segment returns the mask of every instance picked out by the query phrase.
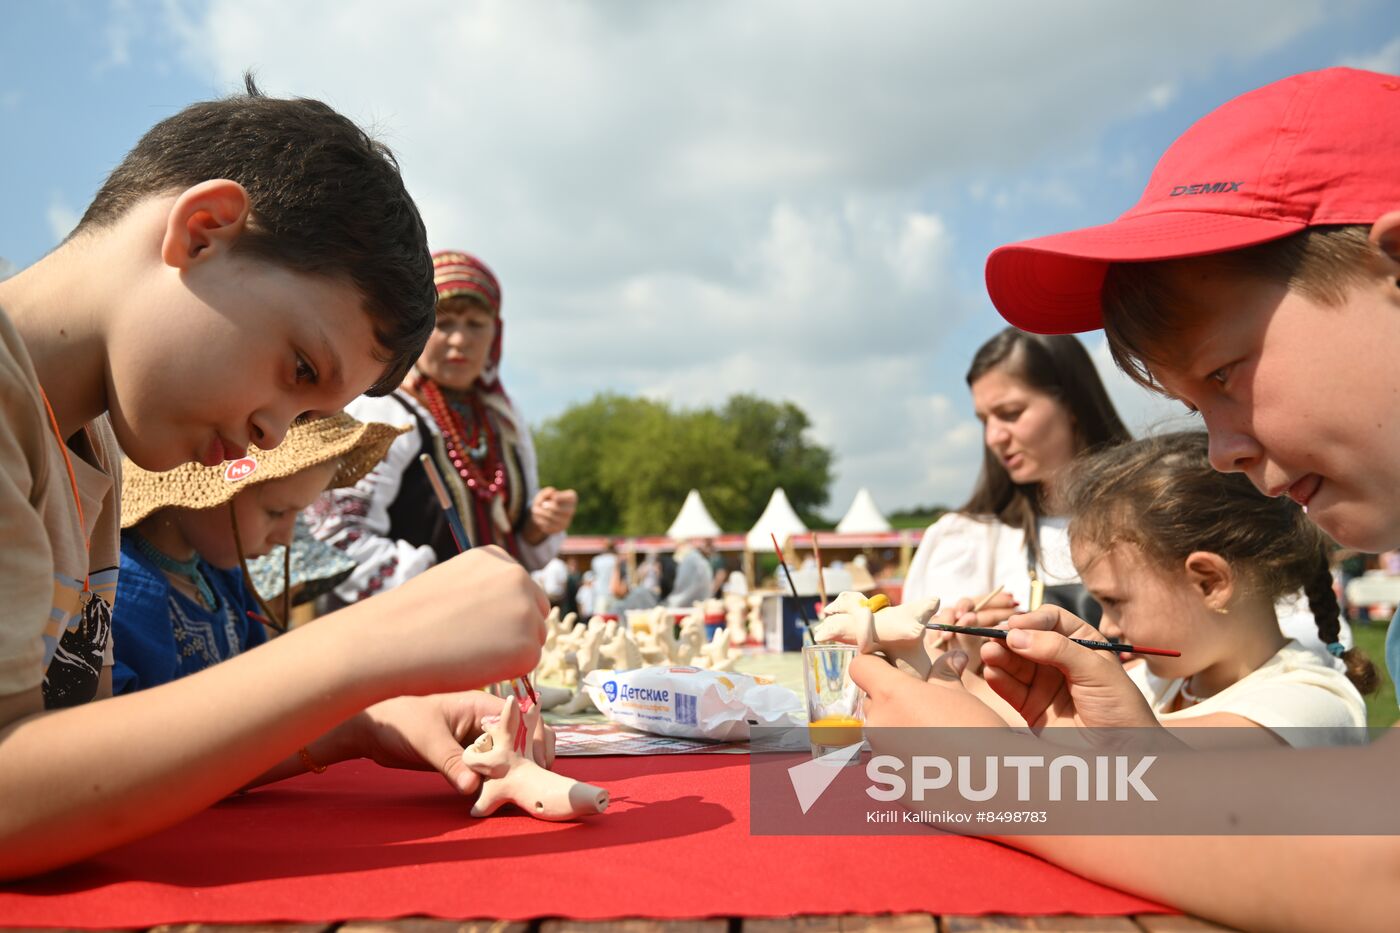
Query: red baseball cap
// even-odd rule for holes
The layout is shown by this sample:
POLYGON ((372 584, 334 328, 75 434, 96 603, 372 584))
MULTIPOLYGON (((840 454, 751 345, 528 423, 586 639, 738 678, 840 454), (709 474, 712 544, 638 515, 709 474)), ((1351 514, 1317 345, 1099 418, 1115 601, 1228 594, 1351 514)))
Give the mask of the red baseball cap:
POLYGON ((1025 331, 1048 334, 1080 332, 1102 327, 1101 290, 1108 263, 1173 259, 1228 251, 1288 236, 1313 225, 1370 224, 1386 212, 1400 208, 1400 77, 1347 68, 1333 68, 1292 76, 1237 97, 1200 119, 1175 141, 1158 162, 1139 202, 1113 223, 1009 244, 991 252, 986 265, 987 288, 992 302, 1008 322, 1025 331))

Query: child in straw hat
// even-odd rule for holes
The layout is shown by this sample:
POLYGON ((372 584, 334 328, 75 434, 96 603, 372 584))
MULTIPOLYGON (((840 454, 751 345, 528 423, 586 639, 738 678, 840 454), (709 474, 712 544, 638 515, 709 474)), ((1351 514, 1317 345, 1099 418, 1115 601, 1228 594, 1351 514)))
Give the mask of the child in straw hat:
POLYGON ((120 694, 158 685, 203 669, 265 642, 262 620, 284 631, 287 602, 279 615, 264 604, 246 576, 246 560, 290 544, 296 516, 325 490, 353 485, 383 457, 394 437, 407 429, 376 423, 362 423, 342 412, 330 417, 294 425, 281 445, 267 452, 252 447, 247 456, 213 468, 191 463, 164 473, 152 473, 126 461, 123 466, 123 525, 120 573, 113 621, 115 646, 114 692, 120 694))

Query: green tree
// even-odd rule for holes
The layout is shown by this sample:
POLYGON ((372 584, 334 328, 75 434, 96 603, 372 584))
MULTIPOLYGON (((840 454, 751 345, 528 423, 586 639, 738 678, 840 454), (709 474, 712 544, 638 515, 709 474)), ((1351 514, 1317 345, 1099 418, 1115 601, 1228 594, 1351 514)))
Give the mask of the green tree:
POLYGON ((620 505, 602 479, 600 466, 618 450, 630 444, 628 426, 643 420, 656 403, 612 394, 600 394, 591 400, 571 407, 559 416, 544 423, 535 433, 534 438, 540 465, 541 484, 578 490, 578 509, 571 528, 574 533, 620 534, 620 505))
POLYGON ((722 418, 737 428, 740 447, 761 459, 768 468, 750 479, 746 497, 757 507, 748 521, 749 526, 758 518, 774 488, 782 486, 797 513, 809 527, 831 527, 817 510, 829 502, 832 456, 830 450, 806 439, 810 421, 804 411, 792 402, 775 403, 752 395, 740 394, 731 397, 721 411, 722 418))
POLYGON ((946 506, 938 505, 919 505, 889 513, 887 517, 893 528, 900 529, 916 529, 925 528, 933 524, 944 514, 949 510, 946 506))
POLYGON ((660 534, 669 525, 691 487, 700 490, 713 517, 726 530, 745 530, 757 519, 776 484, 782 484, 804 517, 813 517, 814 506, 827 502, 831 452, 804 439, 807 415, 790 403, 776 404, 750 396, 734 396, 722 409, 674 410, 664 402, 606 394, 572 407, 539 427, 535 434, 544 484, 577 489, 581 502, 572 529, 575 533, 660 534))

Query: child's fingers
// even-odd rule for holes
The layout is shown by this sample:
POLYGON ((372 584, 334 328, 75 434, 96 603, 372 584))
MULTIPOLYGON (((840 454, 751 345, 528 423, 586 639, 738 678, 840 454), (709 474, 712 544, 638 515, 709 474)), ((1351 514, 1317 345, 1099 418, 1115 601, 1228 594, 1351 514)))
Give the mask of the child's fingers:
POLYGON ((988 663, 984 668, 983 677, 988 686, 999 696, 1018 711, 1022 710, 1029 695, 1029 684, 1025 683, 1013 676, 1004 669, 992 666, 988 663))
POLYGON ((935 660, 926 679, 930 681, 944 681, 961 683, 962 674, 967 667, 969 659, 967 653, 960 649, 955 649, 944 653, 935 660))
POLYGON ((898 669, 882 658, 872 655, 860 654, 852 661, 849 670, 852 681, 873 701, 877 703, 889 699, 911 683, 919 683, 916 679, 898 669))
POLYGON ((972 616, 973 620, 967 624, 983 627, 1001 627, 1004 622, 1014 615, 1020 614, 1021 610, 1014 606, 993 606, 979 611, 972 616))
POLYGON ((1100 640, 1099 632, 1083 620, 1059 606, 1047 605, 1030 612, 1014 614, 1007 619, 1007 627, 1014 629, 1037 630, 1055 632, 1068 637, 1090 638, 1094 640, 1100 640))
POLYGON ((480 777, 466 765, 462 758, 463 746, 454 739, 450 729, 432 730, 421 736, 416 750, 426 764, 430 765, 440 772, 450 785, 461 794, 471 794, 476 792, 480 785, 480 777))
POLYGON ((535 763, 545 768, 551 767, 555 757, 555 745, 556 739, 554 730, 541 720, 537 724, 532 734, 532 755, 535 763))
MULTIPOLYGON (((1103 682, 1105 658, 1103 654, 1075 643, 1057 631, 1043 631, 1023 628, 1013 630, 1006 639, 1006 647, 1022 658, 1057 669, 1072 684, 1091 686, 1103 682)), ((1114 661, 1112 666, 1120 666, 1114 661)))
POLYGON ((1025 658, 1006 648, 1000 640, 989 639, 981 646, 980 654, 985 670, 989 671, 995 667, 1008 675, 1024 681, 1029 681, 1037 665, 1035 661, 1025 658))
MULTIPOLYGON (((1017 710, 1028 724, 1036 724, 1065 685, 1065 675, 1053 667, 1019 655, 1000 641, 991 643, 983 649, 984 668, 983 676, 990 687, 1017 710)), ((1053 633, 1034 633, 1049 638, 1057 638, 1053 633)))

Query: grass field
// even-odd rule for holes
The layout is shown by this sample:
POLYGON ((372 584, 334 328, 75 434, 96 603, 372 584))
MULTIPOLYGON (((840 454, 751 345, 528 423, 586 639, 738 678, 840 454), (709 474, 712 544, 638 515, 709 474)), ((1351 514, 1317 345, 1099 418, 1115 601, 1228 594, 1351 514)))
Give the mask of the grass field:
POLYGON ((1352 630, 1356 645, 1364 650, 1375 664, 1382 681, 1380 689, 1365 698, 1368 712, 1368 724, 1373 727, 1389 727, 1400 718, 1400 710, 1397 706, 1395 686, 1387 675, 1384 662, 1384 643, 1387 626, 1386 622, 1374 623, 1353 623, 1352 630))

